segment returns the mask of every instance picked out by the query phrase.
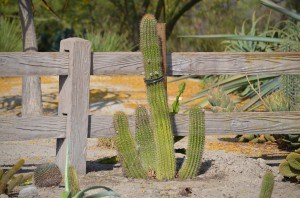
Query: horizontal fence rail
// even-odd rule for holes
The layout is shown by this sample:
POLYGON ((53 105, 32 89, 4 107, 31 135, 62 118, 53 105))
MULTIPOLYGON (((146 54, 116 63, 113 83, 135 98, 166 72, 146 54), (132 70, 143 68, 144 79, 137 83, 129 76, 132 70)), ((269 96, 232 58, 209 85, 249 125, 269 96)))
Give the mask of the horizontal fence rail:
POLYGON ((50 52, 0 52, 0 76, 12 76, 35 75, 67 75, 68 73, 69 62, 68 53, 50 52))
MULTIPOLYGON (((205 112, 206 135, 233 135, 250 133, 248 134, 288 134, 299 133, 300 125, 300 112, 239 112, 219 113, 205 112)), ((32 117, 0 116, 0 141, 21 140, 55 138, 64 138, 65 136, 66 124, 67 120, 65 116, 54 116, 32 117)), ((114 136, 113 124, 113 115, 94 115, 89 118, 89 133, 88 137, 93 138, 114 136)), ((185 114, 177 114, 173 120, 174 135, 181 136, 187 136, 188 134, 189 116, 185 114)), ((134 116, 129 116, 130 126, 134 132, 134 116)))
MULTIPOLYGON (((264 74, 300 74, 300 69, 299 65, 300 59, 300 53, 289 52, 281 53, 248 53, 198 52, 177 52, 168 54, 167 58, 168 62, 167 75, 194 75, 245 74, 251 75, 264 74)), ((68 68, 69 54, 66 52, 41 52, 27 53, 19 52, 0 52, 0 76, 40 75, 68 75, 68 68)), ((91 75, 139 75, 144 73, 143 64, 141 52, 97 52, 92 54, 91 75)))

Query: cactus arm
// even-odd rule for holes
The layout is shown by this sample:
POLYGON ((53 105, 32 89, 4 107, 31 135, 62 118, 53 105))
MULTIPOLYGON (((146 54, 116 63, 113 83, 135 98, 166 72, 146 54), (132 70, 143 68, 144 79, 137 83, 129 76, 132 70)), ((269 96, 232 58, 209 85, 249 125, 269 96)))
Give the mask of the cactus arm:
POLYGON ((264 175, 261 187, 261 192, 260 190, 259 198, 271 198, 272 193, 274 185, 274 174, 273 176, 272 172, 268 172, 264 175))
POLYGON ((69 191, 71 194, 71 196, 75 196, 76 194, 77 193, 78 193, 80 189, 79 188, 79 182, 76 170, 73 166, 69 166, 68 175, 68 179, 69 191))
POLYGON ((23 175, 23 177, 20 183, 21 184, 25 183, 26 181, 32 179, 33 175, 33 173, 31 173, 23 175))
POLYGON ((24 159, 19 160, 9 171, 8 171, 2 175, 0 182, 0 194, 3 194, 5 192, 6 188, 6 186, 8 182, 15 173, 19 170, 20 170, 20 169, 25 162, 24 159))
POLYGON ((156 178, 160 180, 167 179, 173 179, 175 175, 175 155, 173 145, 173 136, 171 126, 168 104, 167 103, 167 98, 166 91, 164 86, 162 68, 161 48, 159 40, 156 29, 157 23, 154 16, 147 13, 143 18, 140 25, 140 48, 143 55, 144 64, 145 70, 145 79, 147 90, 147 96, 149 104, 152 124, 156 149, 156 178))
POLYGON ((186 178, 190 178, 196 176, 198 172, 201 165, 201 159, 203 154, 205 138, 204 112, 198 107, 197 106, 193 106, 190 110, 189 117, 190 121, 189 126, 189 136, 187 152, 186 158, 178 174, 179 178, 186 179, 186 178))
POLYGON ((126 116, 123 112, 117 112, 114 116, 113 123, 114 121, 114 127, 116 134, 116 143, 118 151, 120 161, 122 165, 122 167, 125 173, 128 177, 139 178, 146 178, 147 174, 146 170, 142 167, 142 164, 140 160, 137 148, 137 146, 131 133, 129 127, 128 120, 126 116))
POLYGON ((146 108, 142 106, 140 106, 136 109, 135 124, 136 122, 135 135, 136 141, 138 145, 140 157, 144 168, 148 171, 155 170, 155 156, 156 158, 155 150, 155 146, 153 132, 150 125, 150 122, 148 114, 146 108))
POLYGON ((8 184, 7 185, 7 194, 11 192, 15 186, 19 185, 21 183, 23 176, 24 175, 19 175, 17 176, 12 178, 8 184))

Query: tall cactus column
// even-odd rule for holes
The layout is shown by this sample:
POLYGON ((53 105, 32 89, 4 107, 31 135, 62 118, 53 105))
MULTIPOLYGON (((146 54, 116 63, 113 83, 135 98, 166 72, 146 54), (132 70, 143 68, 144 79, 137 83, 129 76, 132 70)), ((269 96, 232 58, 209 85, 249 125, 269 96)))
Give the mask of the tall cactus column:
POLYGON ((161 49, 156 27, 157 23, 153 15, 148 14, 143 17, 140 26, 140 48, 142 52, 144 61, 145 71, 145 81, 147 89, 147 94, 148 100, 150 107, 151 118, 154 135, 154 139, 156 148, 156 175, 157 179, 162 180, 167 179, 165 180, 173 179, 175 175, 175 157, 173 145, 173 137, 169 113, 169 107, 168 109, 166 90, 165 91, 163 80, 164 78, 161 65, 162 64, 161 49))

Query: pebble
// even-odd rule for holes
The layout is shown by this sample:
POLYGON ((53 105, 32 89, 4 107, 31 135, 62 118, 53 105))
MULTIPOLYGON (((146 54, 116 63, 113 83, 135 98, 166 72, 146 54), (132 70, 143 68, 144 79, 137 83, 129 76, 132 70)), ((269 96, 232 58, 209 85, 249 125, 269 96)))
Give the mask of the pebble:
POLYGON ((19 193, 19 194, 18 198, 39 198, 39 196, 37 188, 34 186, 28 186, 30 187, 23 188, 19 193))

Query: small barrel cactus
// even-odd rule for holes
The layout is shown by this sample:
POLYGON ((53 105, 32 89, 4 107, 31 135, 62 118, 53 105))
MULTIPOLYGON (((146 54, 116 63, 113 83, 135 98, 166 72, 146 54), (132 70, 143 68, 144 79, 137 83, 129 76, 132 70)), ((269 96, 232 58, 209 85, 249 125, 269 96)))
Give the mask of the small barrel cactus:
POLYGON ((37 167, 34 172, 33 179, 34 177, 34 182, 37 187, 45 187, 58 186, 62 180, 62 175, 60 171, 58 166, 54 163, 46 163, 48 164, 43 164, 37 167))
POLYGON ((263 180, 261 186, 261 190, 259 196, 259 198, 271 198, 272 193, 274 186, 274 176, 272 172, 268 171, 269 172, 266 172, 263 178, 263 180))

